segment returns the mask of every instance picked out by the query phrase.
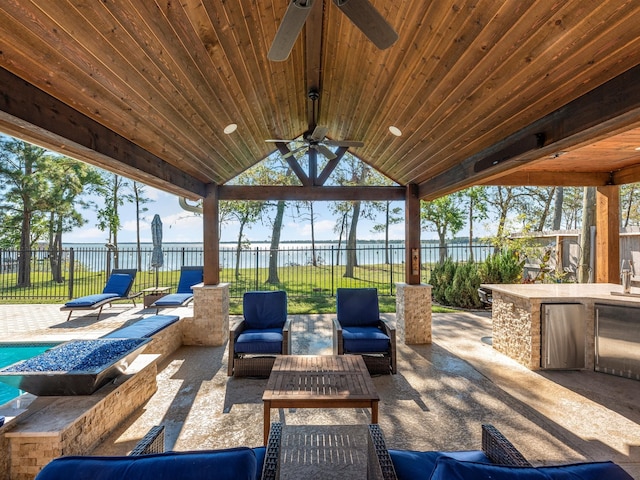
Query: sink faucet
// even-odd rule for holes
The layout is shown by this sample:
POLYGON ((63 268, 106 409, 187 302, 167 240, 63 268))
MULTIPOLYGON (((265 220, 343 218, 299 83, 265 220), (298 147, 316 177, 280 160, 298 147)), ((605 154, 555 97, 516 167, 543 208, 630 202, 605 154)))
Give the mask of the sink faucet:
POLYGON ((629 294, 631 291, 631 270, 626 267, 626 261, 623 259, 621 269, 621 282, 623 289, 623 294, 629 294))

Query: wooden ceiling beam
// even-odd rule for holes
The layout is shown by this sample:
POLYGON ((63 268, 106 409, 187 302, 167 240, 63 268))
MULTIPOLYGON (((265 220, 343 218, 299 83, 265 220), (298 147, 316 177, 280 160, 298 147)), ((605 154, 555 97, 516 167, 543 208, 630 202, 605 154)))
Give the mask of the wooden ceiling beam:
POLYGON ((0 67, 0 129, 7 134, 69 156, 85 162, 169 192, 195 200, 204 196, 206 187, 205 183, 187 174, 121 136, 4 69, 0 67))
POLYGON ((536 172, 527 171, 525 172, 515 172, 480 183, 486 186, 575 186, 579 187, 586 186, 602 186, 610 184, 612 177, 611 173, 603 172, 592 172, 588 173, 578 172, 565 173, 536 171, 536 172))
POLYGON ((640 182, 640 165, 634 165, 612 173, 612 183, 615 185, 620 185, 640 182))
POLYGON ((282 200, 315 201, 405 201, 405 187, 378 187, 310 186, 258 186, 220 185, 218 188, 219 200, 243 200, 264 201, 277 199, 282 200))
POLYGON ((565 151, 589 141, 634 125, 640 117, 640 66, 636 66, 513 134, 463 161, 457 166, 420 184, 420 198, 430 200, 476 184, 484 183, 492 178, 505 175, 506 171, 536 160, 541 160, 561 151, 565 151), (538 149, 523 149, 519 152, 514 146, 523 143, 529 145, 527 140, 536 136, 544 138, 544 145, 538 149), (514 156, 500 159, 494 166, 483 164, 487 159, 508 151, 517 152, 514 156))

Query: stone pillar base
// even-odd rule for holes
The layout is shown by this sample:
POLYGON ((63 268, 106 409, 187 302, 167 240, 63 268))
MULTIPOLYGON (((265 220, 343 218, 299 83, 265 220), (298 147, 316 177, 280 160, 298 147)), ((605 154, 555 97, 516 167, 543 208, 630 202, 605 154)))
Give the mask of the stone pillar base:
POLYGON ((415 285, 411 285, 404 283, 398 283, 396 295, 396 333, 398 341, 408 344, 430 344, 432 341, 432 318, 431 285, 425 284, 415 285))
POLYGON ((228 340, 229 330, 229 283, 214 285, 205 285, 201 284, 193 287, 194 297, 193 303, 194 309, 194 318, 185 318, 183 330, 183 345, 210 346, 221 346, 228 340))

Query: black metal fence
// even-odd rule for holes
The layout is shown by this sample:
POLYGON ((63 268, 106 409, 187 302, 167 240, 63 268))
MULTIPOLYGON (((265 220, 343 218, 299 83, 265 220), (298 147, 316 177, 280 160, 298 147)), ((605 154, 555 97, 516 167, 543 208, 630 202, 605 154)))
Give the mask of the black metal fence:
MULTIPOLYGON (((333 296, 338 287, 376 286, 381 295, 395 295, 395 283, 404 281, 404 244, 394 244, 387 248, 377 244, 350 250, 334 246, 285 248, 272 251, 267 248, 250 248, 246 249, 222 248, 220 252, 220 281, 229 284, 231 297, 240 297, 245 291, 254 290, 285 289, 292 297, 333 296), (355 263, 351 271, 347 270, 347 255, 354 255, 355 263), (276 268, 272 268, 273 256, 277 257, 276 268)), ((19 282, 20 251, 14 250, 0 250, 0 302, 33 301, 34 300, 60 302, 101 291, 112 268, 138 269, 132 292, 158 286, 169 286, 175 292, 181 266, 203 265, 203 248, 197 247, 163 248, 163 266, 156 269, 151 267, 152 247, 144 247, 139 250, 135 248, 110 249, 101 247, 63 249, 59 276, 54 275, 55 266, 47 250, 28 251, 28 282, 19 282)), ((493 247, 485 244, 465 245, 452 243, 444 253, 437 245, 425 244, 422 248, 422 280, 428 283, 434 266, 444 254, 457 262, 467 262, 471 257, 480 262, 493 251, 493 247)))

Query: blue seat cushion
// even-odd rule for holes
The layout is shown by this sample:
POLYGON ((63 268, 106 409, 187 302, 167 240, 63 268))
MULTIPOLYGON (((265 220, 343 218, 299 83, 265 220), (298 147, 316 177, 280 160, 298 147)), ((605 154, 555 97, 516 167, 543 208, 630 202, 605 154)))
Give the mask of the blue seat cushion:
POLYGON ((248 329, 268 329, 277 328, 282 329, 287 318, 287 297, 285 291, 263 291, 258 292, 246 292, 243 297, 243 315, 248 329))
POLYGON ((338 288, 336 295, 337 320, 343 326, 374 326, 378 324, 379 320, 379 309, 377 288, 338 288))
POLYGON ((193 298, 193 293, 174 293, 162 297, 155 301, 153 305, 156 306, 180 306, 189 300, 193 298))
POLYGON ((223 450, 188 452, 171 452, 147 455, 122 457, 69 456, 55 459, 45 466, 37 476, 37 480, 57 480, 72 479, 111 480, 115 479, 136 480, 200 480, 204 478, 214 478, 218 480, 256 480, 260 475, 261 470, 258 466, 256 455, 250 448, 242 447, 223 450))
POLYGON ((103 338, 145 338, 150 337, 156 333, 179 320, 179 316, 173 315, 155 315, 139 320, 133 324, 129 325, 103 336, 103 338))
POLYGON ((64 304, 67 307, 90 307, 106 300, 120 298, 119 294, 111 293, 104 293, 100 294, 95 294, 82 297, 72 300, 64 304))
POLYGON ((350 353, 358 353, 385 352, 389 350, 390 343, 390 339, 383 331, 376 327, 357 327, 351 326, 349 327, 343 327, 343 343, 345 352, 350 353))
POLYGON ((281 329, 246 329, 240 333, 235 342, 235 353, 264 354, 277 354, 282 353, 283 334, 281 329))
POLYGON ((118 296, 122 297, 126 297, 129 290, 133 281, 132 277, 127 274, 112 274, 109 278, 103 290, 102 294, 108 294, 112 293, 118 296))
POLYGON ((192 286, 196 285, 203 282, 203 268, 197 267, 199 268, 186 268, 181 271, 180 278, 176 293, 181 294, 192 293, 192 286))
POLYGON ((612 462, 600 462, 573 464, 543 467, 517 467, 460 461, 442 456, 437 462, 430 480, 465 480, 469 479, 480 480, 599 480, 632 480, 631 476, 620 467, 612 462))
POLYGON ((443 456, 447 456, 462 461, 469 461, 483 463, 492 463, 490 459, 481 450, 467 451, 441 452, 437 451, 424 451, 396 450, 390 449, 389 452, 398 480, 408 480, 429 479, 435 468, 438 459, 443 456))

